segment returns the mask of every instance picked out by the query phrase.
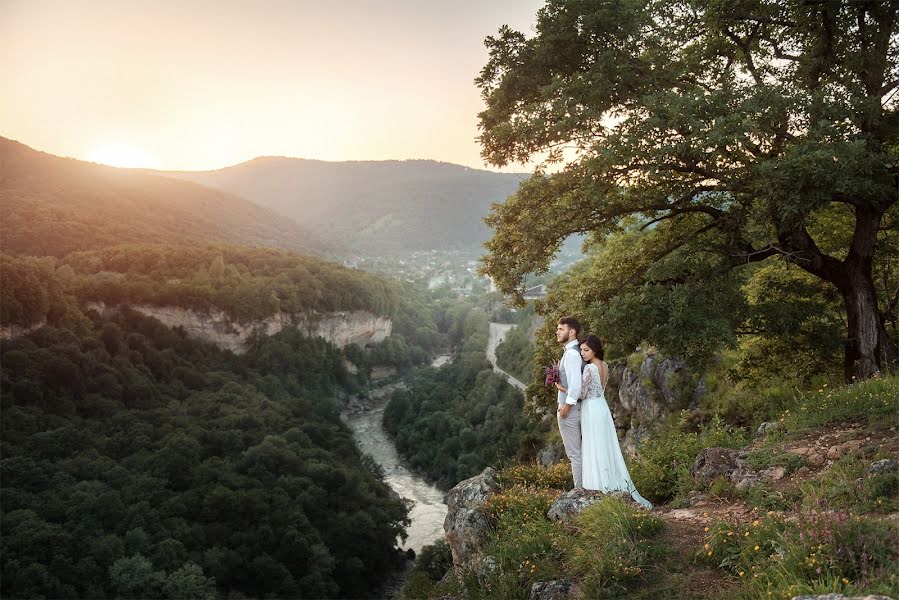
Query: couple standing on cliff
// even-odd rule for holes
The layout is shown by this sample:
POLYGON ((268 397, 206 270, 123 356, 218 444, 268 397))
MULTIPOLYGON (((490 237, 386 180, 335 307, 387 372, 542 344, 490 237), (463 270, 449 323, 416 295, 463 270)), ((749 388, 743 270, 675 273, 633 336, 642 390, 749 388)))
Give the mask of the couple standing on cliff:
POLYGON ((651 504, 637 492, 627 469, 620 447, 611 413, 605 398, 605 391, 609 377, 608 365, 603 362, 603 347, 598 337, 590 334, 580 343, 578 337, 582 326, 575 317, 562 317, 557 324, 557 341, 563 344, 565 349, 559 364, 559 383, 554 384, 558 391, 558 422, 566 454, 570 460, 575 487, 606 492, 627 491, 636 502, 648 509, 652 508, 651 504))

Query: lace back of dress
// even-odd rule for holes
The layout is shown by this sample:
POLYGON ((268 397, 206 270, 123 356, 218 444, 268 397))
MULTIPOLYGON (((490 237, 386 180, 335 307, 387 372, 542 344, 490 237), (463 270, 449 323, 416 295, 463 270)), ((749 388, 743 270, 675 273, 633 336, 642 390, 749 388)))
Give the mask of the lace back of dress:
POLYGON ((601 375, 599 369, 596 365, 592 364, 588 366, 591 367, 589 375, 589 397, 604 397, 604 388, 601 382, 601 375))

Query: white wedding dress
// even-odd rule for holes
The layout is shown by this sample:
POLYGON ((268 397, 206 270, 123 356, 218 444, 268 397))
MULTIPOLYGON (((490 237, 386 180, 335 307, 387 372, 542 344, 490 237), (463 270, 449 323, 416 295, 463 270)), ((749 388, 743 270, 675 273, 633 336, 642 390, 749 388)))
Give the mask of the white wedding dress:
POLYGON ((605 491, 627 491, 636 502, 648 509, 653 505, 638 493, 629 474, 621 450, 612 416, 605 398, 598 367, 591 363, 587 363, 583 375, 581 422, 582 435, 583 485, 585 489, 605 491))

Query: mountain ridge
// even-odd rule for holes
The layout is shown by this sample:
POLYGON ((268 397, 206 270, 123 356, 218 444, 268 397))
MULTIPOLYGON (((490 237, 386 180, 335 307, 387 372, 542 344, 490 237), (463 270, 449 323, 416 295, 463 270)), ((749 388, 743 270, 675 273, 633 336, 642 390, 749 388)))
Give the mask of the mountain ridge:
POLYGON ((0 137, 0 225, 4 250, 22 254, 62 256, 74 251, 96 249, 124 243, 170 242, 174 243, 223 242, 283 248, 320 255, 328 251, 330 244, 307 229, 271 210, 238 196, 194 182, 165 177, 135 169, 125 169, 55 155, 32 148, 18 141, 0 137))
POLYGON ((344 254, 397 254, 434 249, 478 251, 491 234, 483 220, 489 213, 493 204, 504 201, 528 174, 499 173, 428 159, 336 162, 297 158, 268 156, 255 158, 233 166, 209 171, 153 171, 160 175, 194 182, 239 196, 280 213, 315 231, 326 231, 328 239, 338 239, 344 254))

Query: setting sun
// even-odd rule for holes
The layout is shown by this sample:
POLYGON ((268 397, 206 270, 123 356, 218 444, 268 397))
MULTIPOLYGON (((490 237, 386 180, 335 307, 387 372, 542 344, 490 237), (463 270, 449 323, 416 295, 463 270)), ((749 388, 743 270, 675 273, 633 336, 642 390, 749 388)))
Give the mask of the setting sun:
POLYGON ((156 160, 148 153, 134 146, 120 143, 106 144, 94 150, 86 156, 86 160, 93 162, 100 163, 116 167, 133 168, 156 168, 158 165, 156 160))

